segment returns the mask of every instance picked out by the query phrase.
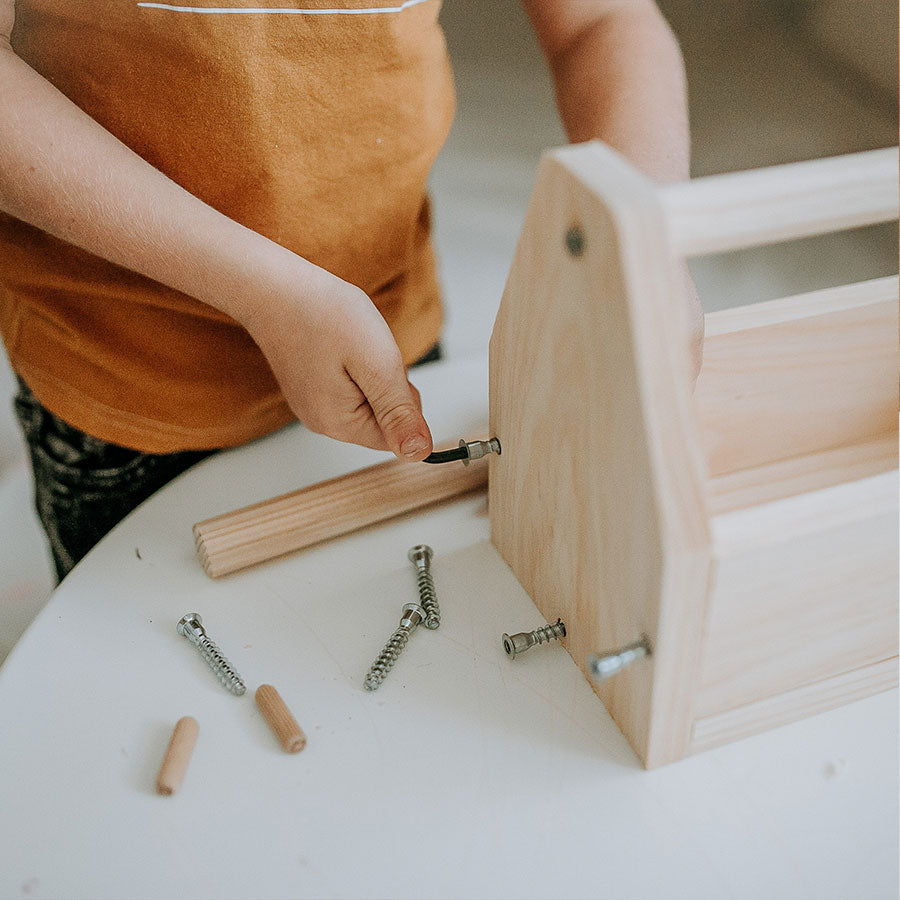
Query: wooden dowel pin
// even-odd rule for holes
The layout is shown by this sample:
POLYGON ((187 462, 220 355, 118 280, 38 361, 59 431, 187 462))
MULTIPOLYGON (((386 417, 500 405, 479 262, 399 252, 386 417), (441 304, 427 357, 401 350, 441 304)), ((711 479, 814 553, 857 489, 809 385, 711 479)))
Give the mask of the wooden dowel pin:
POLYGON ((257 704, 267 722, 277 737, 284 750, 289 753, 299 753, 306 745, 306 736, 277 691, 272 685, 264 684, 257 689, 255 696, 257 704))
POLYGON ((179 788, 187 768, 198 734, 198 723, 193 717, 187 716, 180 719, 176 724, 157 778, 157 792, 162 795, 171 795, 179 788))

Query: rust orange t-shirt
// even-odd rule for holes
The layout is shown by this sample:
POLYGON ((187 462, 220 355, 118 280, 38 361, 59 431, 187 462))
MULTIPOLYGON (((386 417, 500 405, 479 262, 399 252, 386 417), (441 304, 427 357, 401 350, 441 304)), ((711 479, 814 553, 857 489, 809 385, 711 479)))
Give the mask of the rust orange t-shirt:
MULTIPOLYGON (((389 324, 407 364, 422 355, 437 339, 442 316, 430 239, 426 178, 454 117, 453 84, 436 0, 191 0, 185 5, 117 0, 17 0, 12 42, 16 53, 119 139, 190 192, 228 216, 365 290, 389 324)), ((293 418, 263 356, 248 334, 229 317, 192 298, 90 254, 11 217, 0 215, 0 327, 12 364, 45 406, 73 425, 99 438, 153 453, 230 446, 267 433, 293 418)))

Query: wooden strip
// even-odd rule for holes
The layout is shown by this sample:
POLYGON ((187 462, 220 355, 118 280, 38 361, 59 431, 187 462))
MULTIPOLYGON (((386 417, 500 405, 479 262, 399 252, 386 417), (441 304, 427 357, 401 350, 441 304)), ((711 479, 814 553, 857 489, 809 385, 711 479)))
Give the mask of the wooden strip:
MULTIPOLYGON (((768 309, 761 313, 768 324, 710 336, 704 344, 704 366, 694 392, 700 431, 711 477, 829 448, 855 443, 896 432, 898 404, 898 305, 896 299, 879 299, 865 305, 837 309, 800 319, 773 321, 768 309)), ((752 306, 744 315, 745 325, 752 314, 752 306)))
POLYGON ((885 473, 712 518, 714 565, 702 673, 695 705, 696 718, 714 715, 898 654, 897 561, 898 529, 897 502, 898 472, 885 473))
POLYGON ((169 743, 157 780, 157 792, 162 795, 171 795, 179 788, 187 768, 198 734, 198 723, 193 717, 187 716, 178 720, 169 743))
POLYGON ((694 726, 690 752, 695 753, 745 737, 897 687, 898 681, 898 665, 896 655, 865 666, 861 667, 717 714, 698 719, 694 726))
POLYGON ((265 719, 287 753, 298 753, 305 748, 307 741, 306 736, 274 686, 267 684, 259 686, 255 694, 255 700, 265 719))
POLYGON ((697 179, 661 187, 659 192, 674 252, 685 257, 726 251, 852 228, 895 219, 898 213, 898 160, 897 147, 697 179))
POLYGON ((709 505, 711 514, 716 515, 748 508, 849 482, 856 481, 896 469, 898 464, 898 441, 896 433, 857 444, 820 451, 718 476, 709 481, 709 505))
POLYGON ((889 276, 795 295, 712 312, 705 316, 705 336, 707 340, 718 335, 748 331, 753 329, 889 301, 896 303, 900 294, 897 276, 889 276))
POLYGON ((433 465, 407 462, 397 459, 374 466, 197 523, 193 529, 197 551, 204 570, 212 577, 218 577, 441 501, 481 488, 486 485, 488 468, 485 460, 472 463, 467 467, 459 463, 433 465))

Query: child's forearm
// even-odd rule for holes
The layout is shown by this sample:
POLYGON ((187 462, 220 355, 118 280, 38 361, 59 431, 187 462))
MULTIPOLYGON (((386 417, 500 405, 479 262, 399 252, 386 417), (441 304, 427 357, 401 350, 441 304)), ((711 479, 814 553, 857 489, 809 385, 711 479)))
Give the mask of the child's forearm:
POLYGON ((637 167, 656 180, 673 181, 689 177, 689 136, 685 79, 679 46, 653 0, 599 0, 590 4, 581 0, 524 0, 553 75, 560 114, 569 139, 574 142, 600 138, 632 161, 637 167))
POLYGON ((259 272, 290 274, 295 279, 303 275, 303 260, 214 210, 159 172, 110 134, 14 54, 8 43, 0 45, 0 209, 86 250, 198 298, 241 321, 254 314, 253 305, 260 294, 259 272))
MULTIPOLYGON (((616 149, 651 178, 665 183, 689 178, 689 134, 685 77, 680 50, 672 32, 652 0, 524 0, 554 78, 560 115, 571 142, 599 139, 616 149)), ((703 310, 686 266, 683 273, 687 306, 692 373, 696 377, 702 364, 704 325, 703 310)))
POLYGON ((431 436, 389 327, 364 292, 211 208, 151 166, 83 112, 15 54, 9 42, 13 0, 0 0, 0 209, 74 245, 183 292, 228 314, 246 328, 266 357, 292 410, 308 427, 341 440, 392 451, 408 459, 423 459, 431 450, 431 436))

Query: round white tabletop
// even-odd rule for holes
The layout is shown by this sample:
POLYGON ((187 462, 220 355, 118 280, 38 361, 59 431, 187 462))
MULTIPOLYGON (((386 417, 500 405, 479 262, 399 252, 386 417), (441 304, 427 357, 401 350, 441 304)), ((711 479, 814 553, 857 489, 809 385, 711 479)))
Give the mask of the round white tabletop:
MULTIPOLYGON (((191 526, 199 520, 379 461, 386 455, 335 443, 293 426, 251 445, 210 459, 171 484, 124 521, 66 579, 0 670, 0 896, 5 898, 348 897, 451 897, 782 898, 895 900, 898 891, 897 696, 895 690, 650 772, 644 770, 565 650, 551 643, 511 662, 501 649, 500 634, 542 625, 539 613, 490 544, 485 494, 474 494, 213 582, 195 560, 191 526), (363 690, 365 672, 398 622, 402 605, 418 596, 407 550, 416 543, 430 543, 443 619, 439 631, 418 629, 378 692, 363 690), (174 625, 194 610, 248 684, 243 698, 227 693, 174 625), (173 725, 184 714, 199 720, 199 737, 184 782, 173 797, 157 796, 154 783, 173 725), (308 747, 297 756, 283 753, 252 699, 260 683, 274 683, 308 735, 308 747)), ((486 364, 480 361, 435 364, 413 373, 435 434, 441 442, 469 435, 488 418, 486 364)))

